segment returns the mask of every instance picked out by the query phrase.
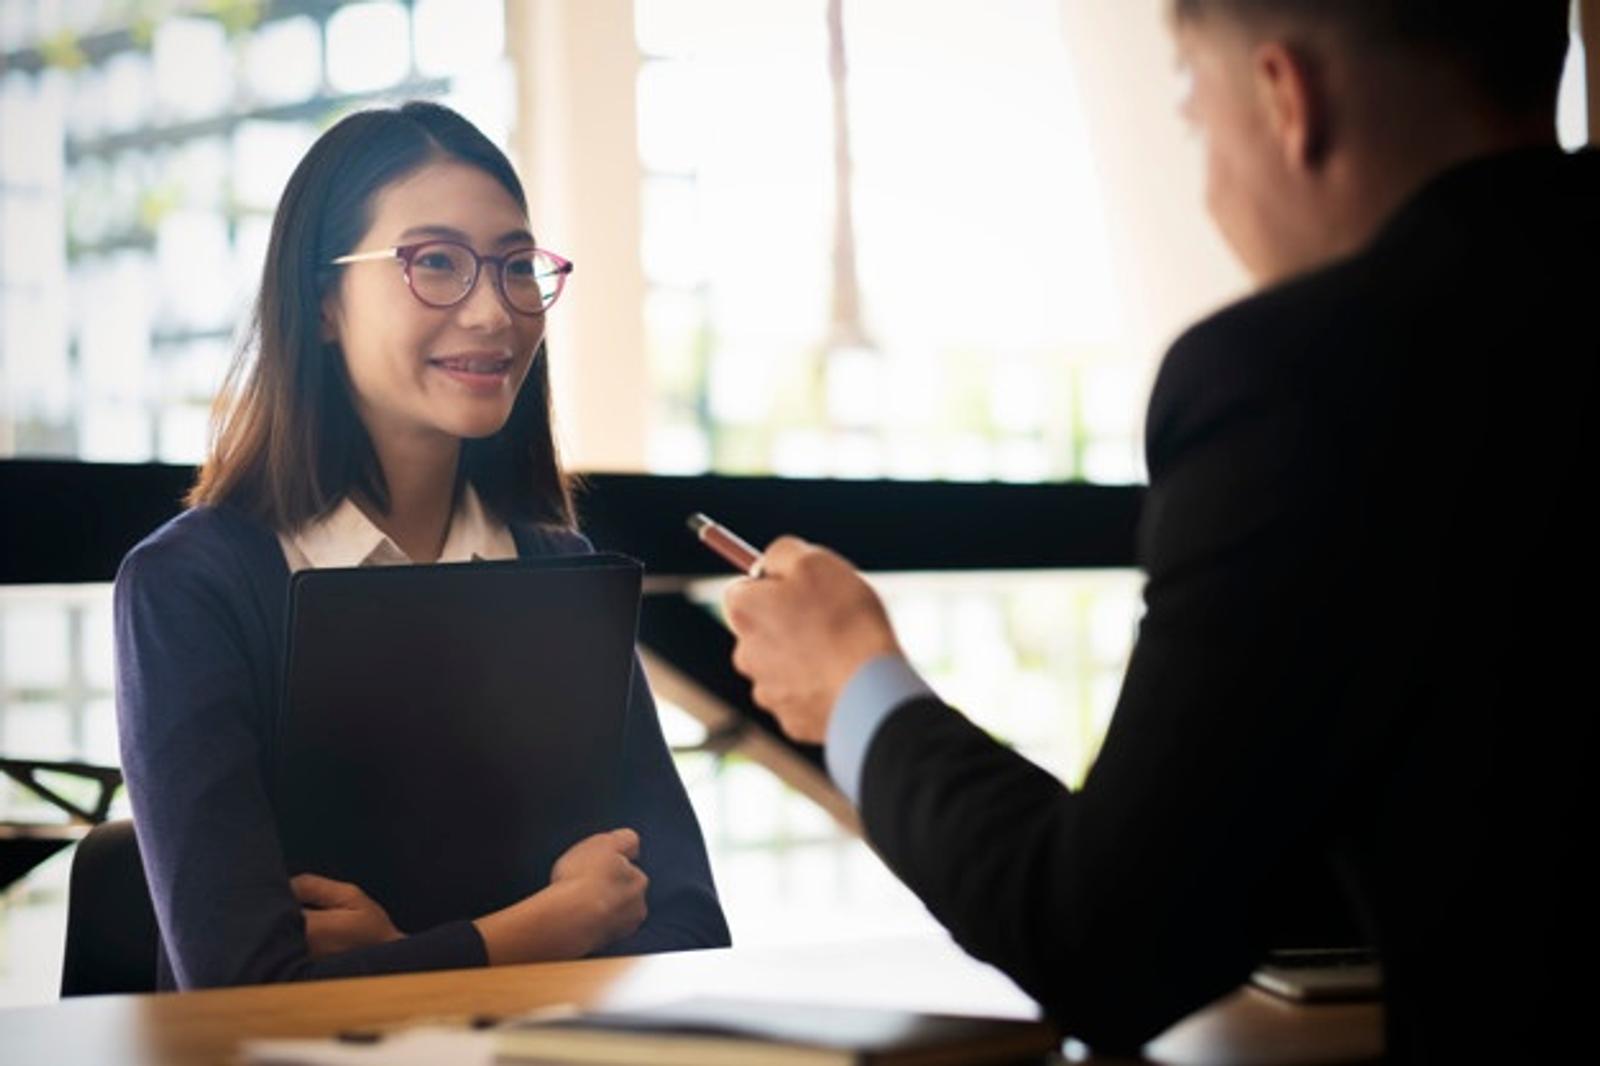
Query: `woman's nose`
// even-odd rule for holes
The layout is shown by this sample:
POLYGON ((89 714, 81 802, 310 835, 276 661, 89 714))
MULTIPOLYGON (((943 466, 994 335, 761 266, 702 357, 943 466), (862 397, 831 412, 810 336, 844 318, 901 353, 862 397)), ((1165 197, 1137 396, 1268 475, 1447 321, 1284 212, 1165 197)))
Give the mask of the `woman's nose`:
POLYGON ((505 329, 512 322, 511 312, 500 293, 491 264, 485 264, 479 275, 473 288, 458 306, 458 314, 463 325, 486 331, 505 329))

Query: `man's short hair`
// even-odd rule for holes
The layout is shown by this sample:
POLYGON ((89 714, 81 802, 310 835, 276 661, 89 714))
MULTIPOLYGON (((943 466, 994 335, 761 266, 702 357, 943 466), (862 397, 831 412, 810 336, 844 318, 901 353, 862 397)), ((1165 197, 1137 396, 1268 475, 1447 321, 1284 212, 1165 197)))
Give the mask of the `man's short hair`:
POLYGON ((1315 23, 1335 27, 1361 45, 1399 45, 1452 62, 1487 101, 1518 115, 1554 110, 1569 41, 1570 0, 1172 0, 1178 20, 1200 18, 1214 12, 1249 22, 1315 23))

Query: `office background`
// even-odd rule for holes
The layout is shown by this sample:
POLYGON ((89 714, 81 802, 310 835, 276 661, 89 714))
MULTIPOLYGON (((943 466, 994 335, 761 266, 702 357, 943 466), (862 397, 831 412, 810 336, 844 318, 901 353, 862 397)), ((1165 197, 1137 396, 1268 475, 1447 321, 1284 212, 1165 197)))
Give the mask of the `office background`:
MULTIPOLYGON (((550 327, 557 414, 567 460, 580 471, 953 481, 1138 483, 1142 402, 1162 347, 1184 324, 1245 286, 1201 212, 1198 149, 1175 114, 1181 90, 1159 0, 1004 0, 978 11, 952 0, 843 0, 837 24, 823 0, 0 0, 0 458, 192 465, 204 449, 208 404, 236 343, 281 184, 315 134, 350 108, 412 96, 436 97, 462 110, 512 153, 530 187, 535 232, 579 267, 550 327)), ((1066 780, 1082 776, 1112 706, 1139 610, 1136 574, 1115 570, 884 576, 883 586, 911 656, 947 697, 1066 780)), ((703 750, 704 726, 666 701, 662 717, 704 828, 737 943, 861 937, 927 927, 928 919, 865 848, 760 764, 703 750)), ((108 585, 0 587, 0 754, 117 763, 108 585)), ((59 964, 68 856, 58 856, 0 898, 0 1005, 53 999, 59 964)), ((1561 137, 1571 147, 1590 139, 1582 49, 1575 46, 1563 92, 1561 137)), ((60 816, 24 789, 0 778, 0 822, 52 821, 60 816)), ((711 604, 720 583, 706 580, 692 594, 711 604)))

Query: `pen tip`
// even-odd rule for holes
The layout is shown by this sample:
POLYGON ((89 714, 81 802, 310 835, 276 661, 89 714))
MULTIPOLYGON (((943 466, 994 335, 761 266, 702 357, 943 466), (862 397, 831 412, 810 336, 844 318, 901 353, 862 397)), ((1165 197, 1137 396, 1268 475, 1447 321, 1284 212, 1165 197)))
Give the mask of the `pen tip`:
POLYGON ((689 516, 687 520, 688 528, 694 533, 699 534, 703 529, 712 524, 711 521, 705 514, 697 512, 689 516))

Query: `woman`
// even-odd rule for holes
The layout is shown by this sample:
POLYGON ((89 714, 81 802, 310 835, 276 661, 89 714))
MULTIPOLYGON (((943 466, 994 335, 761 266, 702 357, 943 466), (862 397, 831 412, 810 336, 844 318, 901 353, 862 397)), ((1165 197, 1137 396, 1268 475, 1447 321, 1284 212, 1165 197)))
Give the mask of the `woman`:
POLYGON ((663 742, 648 688, 636 664, 624 770, 626 826, 582 840, 556 862, 549 887, 496 913, 403 934, 358 886, 286 870, 265 785, 267 744, 278 702, 289 575, 305 567, 399 564, 585 552, 552 435, 544 327, 571 264, 534 244, 521 185, 504 155, 462 117, 439 105, 417 102, 348 116, 321 136, 289 180, 275 218, 251 334, 218 401, 213 445, 183 514, 151 535, 125 558, 116 582, 117 700, 124 769, 160 929, 159 988, 190 988, 726 945, 728 937, 695 818, 663 742))

